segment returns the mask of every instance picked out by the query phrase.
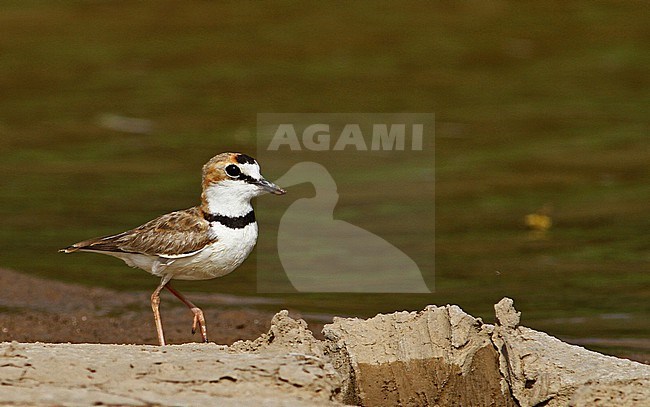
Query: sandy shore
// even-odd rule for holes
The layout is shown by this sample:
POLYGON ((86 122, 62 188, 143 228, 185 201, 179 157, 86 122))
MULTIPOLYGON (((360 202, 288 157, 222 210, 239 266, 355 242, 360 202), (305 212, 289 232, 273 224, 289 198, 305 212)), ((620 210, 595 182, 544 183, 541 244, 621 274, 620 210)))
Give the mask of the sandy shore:
MULTIPOLYGON (((48 280, 5 269, 0 269, 0 287, 10 287, 0 293, 0 341, 66 343, 157 344, 152 314, 149 303, 150 292, 122 292, 96 287, 89 287, 48 280)), ((220 294, 191 293, 192 300, 204 309, 209 331, 210 340, 220 344, 231 344, 238 340, 256 338, 269 329, 270 320, 275 313, 261 311, 254 307, 260 304, 261 299, 231 296, 220 294)), ((180 344, 200 341, 200 334, 191 335, 192 316, 188 309, 170 294, 164 291, 161 307, 166 337, 169 344, 180 344)), ((319 333, 328 317, 304 315, 296 311, 291 311, 291 315, 308 321, 312 331, 319 333)))
POLYGON ((544 333, 519 325, 520 317, 511 299, 505 298, 495 305, 496 324, 486 324, 454 305, 430 306, 419 312, 396 312, 367 319, 337 318, 323 328, 323 340, 316 339, 305 321, 292 319, 287 311, 281 311, 272 318, 268 332, 251 341, 238 341, 230 346, 192 343, 166 346, 92 344, 59 344, 0 342, 0 405, 25 406, 57 405, 66 406, 109 405, 140 406, 216 405, 225 406, 253 405, 276 406, 334 406, 344 404, 382 406, 474 405, 479 406, 589 406, 614 407, 648 405, 650 401, 650 366, 593 352, 561 341, 544 333))

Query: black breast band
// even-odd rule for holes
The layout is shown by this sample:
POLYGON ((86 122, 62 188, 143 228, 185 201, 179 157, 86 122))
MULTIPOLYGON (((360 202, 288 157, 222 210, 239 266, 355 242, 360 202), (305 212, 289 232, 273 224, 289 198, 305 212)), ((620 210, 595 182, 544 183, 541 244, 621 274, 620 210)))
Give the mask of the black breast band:
POLYGON ((231 217, 222 215, 205 213, 204 218, 209 222, 217 222, 229 228, 234 229, 238 229, 243 228, 248 225, 256 221, 254 211, 252 210, 245 215, 237 217, 231 217))

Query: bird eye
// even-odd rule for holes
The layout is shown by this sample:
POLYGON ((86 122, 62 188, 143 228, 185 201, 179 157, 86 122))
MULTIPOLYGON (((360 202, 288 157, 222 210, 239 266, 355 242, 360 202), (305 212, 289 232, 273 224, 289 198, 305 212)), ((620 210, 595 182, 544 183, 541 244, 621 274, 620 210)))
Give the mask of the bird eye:
POLYGON ((233 164, 229 165, 225 168, 225 170, 226 174, 229 176, 234 178, 235 177, 239 176, 241 173, 241 171, 239 167, 233 164))

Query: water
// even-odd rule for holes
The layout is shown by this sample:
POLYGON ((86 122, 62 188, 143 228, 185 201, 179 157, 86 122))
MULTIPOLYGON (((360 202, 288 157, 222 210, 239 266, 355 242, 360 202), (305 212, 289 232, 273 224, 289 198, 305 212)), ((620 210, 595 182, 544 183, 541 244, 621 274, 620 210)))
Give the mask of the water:
MULTIPOLYGON (((321 153, 318 163, 338 169, 340 199, 334 217, 390 239, 425 271, 424 280, 434 293, 423 295, 270 294, 304 311, 366 316, 403 309, 421 309, 427 304, 458 304, 470 313, 492 322, 492 305, 506 295, 513 298, 525 325, 573 338, 641 339, 650 337, 649 217, 650 185, 647 108, 645 21, 634 3, 596 4, 584 1, 565 9, 562 5, 503 7, 489 3, 453 7, 416 2, 391 6, 360 3, 334 8, 320 4, 275 6, 199 3, 177 19, 151 19, 152 7, 138 2, 118 8, 74 2, 18 2, 0 16, 3 53, 0 57, 0 214, 0 265, 59 280, 126 290, 153 289, 155 279, 114 259, 89 254, 66 256, 55 251, 78 240, 129 229, 165 212, 197 204, 200 166, 212 155, 228 149, 256 154, 256 114, 262 112, 433 112, 436 116, 435 146, 425 150, 435 155, 435 174, 419 173, 431 156, 369 157, 349 167, 321 153), (547 209, 554 225, 544 234, 531 234, 524 225, 525 216, 547 209), (397 192, 394 200, 377 204, 381 177, 397 192), (435 196, 422 195, 422 186, 435 177, 435 196), (626 319, 604 318, 600 315, 627 315, 626 319)), ((256 296, 258 267, 269 273, 283 273, 276 263, 253 257, 232 275, 213 281, 182 285, 181 289, 256 296)), ((259 202, 259 217, 263 233, 271 233, 283 210, 280 203, 259 202)), ((280 176, 282 163, 264 162, 271 178, 280 176)), ((304 184, 291 193, 297 198, 314 193, 304 184)))

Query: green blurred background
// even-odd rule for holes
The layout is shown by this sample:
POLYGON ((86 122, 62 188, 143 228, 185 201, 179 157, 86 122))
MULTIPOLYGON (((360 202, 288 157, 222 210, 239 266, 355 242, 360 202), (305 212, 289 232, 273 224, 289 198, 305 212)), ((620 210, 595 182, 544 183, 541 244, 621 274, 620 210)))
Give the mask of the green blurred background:
MULTIPOLYGON (((55 253, 58 248, 87 237, 123 231, 168 211, 193 206, 199 197, 199 168, 211 155, 226 150, 256 151, 256 114, 262 112, 435 112, 435 243, 417 238, 399 244, 431 247, 430 258, 418 260, 435 264, 435 292, 430 295, 282 295, 284 303, 304 311, 364 316, 451 302, 492 322, 492 305, 505 295, 514 298, 525 325, 615 354, 650 353, 650 238, 650 173, 649 168, 650 32, 645 1, 510 2, 506 1, 432 2, 373 2, 41 1, 0 1, 0 266, 50 278, 125 289, 152 289, 156 283, 146 273, 129 269, 115 259, 91 255, 68 257, 55 253), (524 216, 542 210, 553 219, 553 227, 544 234, 525 230, 524 216)), ((182 285, 182 289, 256 296, 254 257, 237 272, 218 280, 182 285)), ((372 209, 372 185, 355 184, 355 198, 372 209)), ((419 185, 404 188, 420 207, 434 206, 433 199, 418 194, 419 185)), ((338 214, 346 221, 364 225, 362 212, 338 214)), ((371 220, 381 229, 383 218, 371 220)))

